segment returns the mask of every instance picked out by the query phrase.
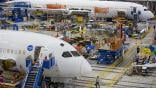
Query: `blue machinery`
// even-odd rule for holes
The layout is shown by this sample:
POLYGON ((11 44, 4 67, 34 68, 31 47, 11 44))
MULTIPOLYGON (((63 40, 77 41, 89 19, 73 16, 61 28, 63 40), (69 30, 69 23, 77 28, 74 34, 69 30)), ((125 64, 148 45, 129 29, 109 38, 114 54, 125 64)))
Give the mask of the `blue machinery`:
POLYGON ((123 46, 120 47, 120 48, 114 51, 109 50, 99 49, 98 52, 97 63, 100 64, 110 64, 114 63, 117 59, 123 59, 121 58, 122 56, 123 50, 123 46))
POLYGON ((14 9, 13 7, 12 13, 13 15, 12 20, 16 22, 22 22, 23 21, 23 17, 29 16, 28 15, 27 8, 30 8, 31 7, 30 3, 24 2, 15 2, 13 5, 14 9))
POLYGON ((156 56, 156 45, 150 45, 149 48, 156 56))
POLYGON ((53 65, 54 67, 55 61, 54 60, 56 59, 52 58, 48 60, 43 60, 43 61, 42 65, 40 65, 37 63, 34 64, 36 65, 32 65, 32 60, 31 59, 27 59, 26 62, 26 66, 28 69, 28 73, 25 79, 25 81, 23 87, 24 88, 39 88, 41 83, 42 77, 44 70, 45 69, 50 69, 53 65))
POLYGON ((85 47, 87 51, 88 54, 91 50, 95 49, 95 47, 91 42, 87 42, 86 46, 85 47))

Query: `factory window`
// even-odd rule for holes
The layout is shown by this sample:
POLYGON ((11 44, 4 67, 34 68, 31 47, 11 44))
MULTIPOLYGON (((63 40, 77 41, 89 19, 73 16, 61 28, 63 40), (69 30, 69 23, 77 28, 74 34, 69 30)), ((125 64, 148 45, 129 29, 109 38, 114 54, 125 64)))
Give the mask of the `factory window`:
POLYGON ((72 57, 72 56, 69 52, 65 51, 67 52, 63 52, 62 56, 65 58, 72 57))
POLYGON ((71 51, 72 55, 75 56, 80 56, 80 54, 76 51, 71 51))

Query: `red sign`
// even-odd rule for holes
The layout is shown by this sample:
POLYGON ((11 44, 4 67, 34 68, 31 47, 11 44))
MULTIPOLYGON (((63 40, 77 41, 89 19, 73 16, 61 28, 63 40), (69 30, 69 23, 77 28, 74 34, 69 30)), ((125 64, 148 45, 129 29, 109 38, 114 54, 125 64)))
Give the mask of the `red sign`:
POLYGON ((102 13, 107 14, 109 12, 109 8, 107 8, 95 7, 94 11, 96 12, 94 13, 102 13))
POLYGON ((65 9, 66 7, 66 5, 56 4, 47 4, 47 8, 50 9, 65 9))

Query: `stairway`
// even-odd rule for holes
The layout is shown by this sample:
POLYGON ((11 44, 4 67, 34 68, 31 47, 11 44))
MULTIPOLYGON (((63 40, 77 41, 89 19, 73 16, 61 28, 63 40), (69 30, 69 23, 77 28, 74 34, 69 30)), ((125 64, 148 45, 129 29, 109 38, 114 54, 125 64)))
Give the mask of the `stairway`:
POLYGON ((53 66, 55 65, 55 58, 52 58, 48 60, 43 60, 43 63, 41 64, 37 63, 36 62, 34 66, 32 63, 32 60, 30 59, 26 59, 26 66, 28 70, 28 73, 25 78, 23 84, 22 88, 39 88, 41 80, 42 80, 42 77, 44 69, 49 69, 53 66))
POLYGON ((27 79, 25 83, 25 84, 24 88, 37 88, 39 80, 40 80, 41 77, 42 79, 42 75, 43 71, 42 68, 38 67, 35 67, 33 66, 28 74, 27 79))

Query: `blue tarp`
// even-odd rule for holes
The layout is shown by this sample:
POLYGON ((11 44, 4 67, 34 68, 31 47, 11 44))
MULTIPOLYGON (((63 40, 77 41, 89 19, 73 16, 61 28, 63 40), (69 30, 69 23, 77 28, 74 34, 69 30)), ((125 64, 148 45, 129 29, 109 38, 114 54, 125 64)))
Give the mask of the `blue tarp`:
POLYGON ((156 45, 150 45, 149 47, 152 52, 155 51, 156 51, 156 45))
POLYGON ((156 53, 156 45, 150 45, 149 47, 152 52, 154 52, 155 55, 156 53))
POLYGON ((108 50, 100 49, 98 50, 98 54, 99 56, 97 58, 98 63, 111 64, 117 59, 121 56, 122 56, 123 48, 123 46, 121 47, 115 51, 108 50))

